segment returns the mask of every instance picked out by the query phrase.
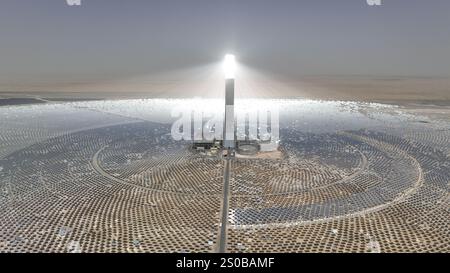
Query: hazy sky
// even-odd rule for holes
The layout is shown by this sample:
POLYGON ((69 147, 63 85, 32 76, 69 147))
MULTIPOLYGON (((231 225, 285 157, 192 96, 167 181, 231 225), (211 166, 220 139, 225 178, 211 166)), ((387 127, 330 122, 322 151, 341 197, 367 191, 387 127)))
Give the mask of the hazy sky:
POLYGON ((230 0, 226 1, 210 0, 82 0, 81 7, 69 7, 64 0, 0 0, 0 91, 18 90, 55 83, 73 84, 76 91, 76 84, 150 75, 175 69, 187 69, 218 62, 226 52, 234 52, 242 63, 258 70, 294 78, 300 75, 399 75, 450 76, 450 0, 384 0, 382 7, 369 7, 364 0, 230 0))

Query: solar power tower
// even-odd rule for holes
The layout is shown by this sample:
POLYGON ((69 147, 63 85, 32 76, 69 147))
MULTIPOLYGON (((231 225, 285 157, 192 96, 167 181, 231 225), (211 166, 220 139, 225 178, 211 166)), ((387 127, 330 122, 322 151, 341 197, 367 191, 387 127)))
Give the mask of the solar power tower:
POLYGON ((235 147, 235 132, 234 109, 234 102, 235 80, 235 70, 236 64, 234 55, 229 54, 225 56, 224 66, 225 74, 225 82, 226 80, 225 89, 225 109, 224 132, 224 142, 223 147, 232 153, 235 147))

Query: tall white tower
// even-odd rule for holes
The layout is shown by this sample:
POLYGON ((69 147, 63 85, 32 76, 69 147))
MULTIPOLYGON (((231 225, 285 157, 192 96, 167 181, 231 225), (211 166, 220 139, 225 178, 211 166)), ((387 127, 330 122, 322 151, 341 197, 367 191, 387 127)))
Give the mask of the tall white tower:
POLYGON ((235 148, 235 131, 234 108, 234 99, 235 79, 235 75, 236 63, 234 55, 229 54, 225 56, 224 64, 225 80, 226 81, 225 88, 225 109, 224 132, 224 143, 223 145, 225 149, 231 150, 235 148))

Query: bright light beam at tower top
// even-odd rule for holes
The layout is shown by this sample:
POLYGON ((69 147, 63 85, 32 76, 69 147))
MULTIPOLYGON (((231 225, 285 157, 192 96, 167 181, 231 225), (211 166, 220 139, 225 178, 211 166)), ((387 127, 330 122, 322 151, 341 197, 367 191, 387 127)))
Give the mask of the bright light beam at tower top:
POLYGON ((236 62, 235 56, 231 54, 227 54, 225 57, 223 66, 225 75, 225 79, 233 79, 235 78, 236 62))

